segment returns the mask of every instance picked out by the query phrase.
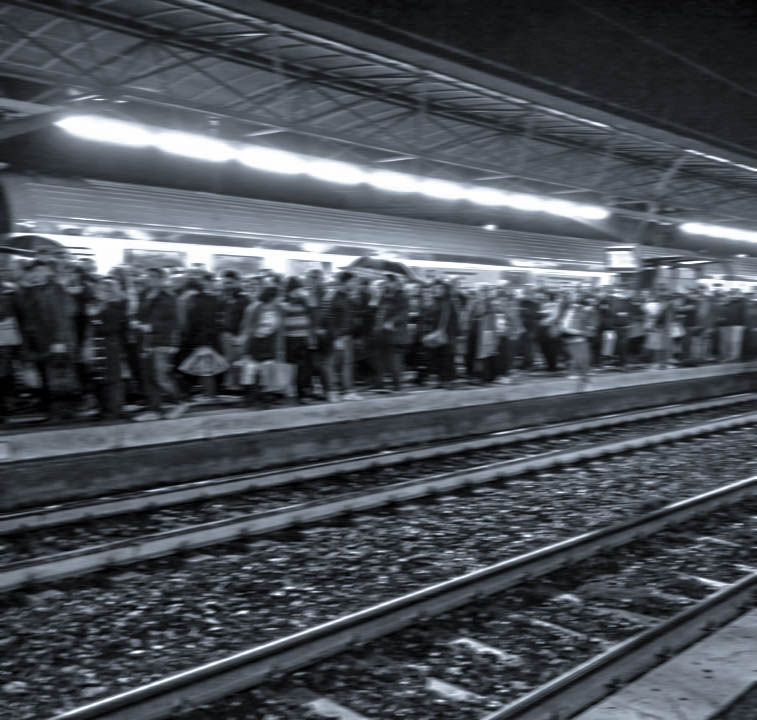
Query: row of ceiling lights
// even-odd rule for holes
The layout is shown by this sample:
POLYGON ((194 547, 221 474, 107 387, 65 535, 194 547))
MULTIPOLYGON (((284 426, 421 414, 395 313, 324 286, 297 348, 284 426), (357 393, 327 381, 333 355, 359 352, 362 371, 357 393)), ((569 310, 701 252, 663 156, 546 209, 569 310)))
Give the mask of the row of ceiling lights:
POLYGON ((349 163, 324 159, 250 144, 232 143, 201 135, 160 129, 103 117, 88 115, 76 115, 61 119, 55 123, 72 134, 90 140, 113 143, 134 147, 154 147, 165 152, 195 159, 216 162, 236 161, 246 166, 260 170, 293 175, 305 175, 321 180, 348 185, 366 184, 385 191, 407 193, 417 193, 430 197, 448 200, 464 200, 481 205, 547 213, 580 220, 602 220, 609 216, 609 211, 601 207, 548 198, 522 193, 512 193, 489 187, 475 186, 399 172, 369 169, 349 163))
MULTIPOLYGON (((449 200, 463 200, 488 207, 505 207, 525 211, 540 212, 580 220, 603 220, 610 216, 610 211, 603 207, 547 198, 525 193, 514 193, 488 187, 475 186, 399 172, 368 169, 354 164, 331 160, 255 145, 229 142, 197 134, 169 130, 93 115, 73 115, 58 120, 55 124, 72 134, 85 139, 134 147, 154 147, 164 152, 190 158, 214 162, 236 161, 254 169, 284 174, 305 175, 324 181, 348 185, 366 184, 390 192, 417 193, 430 197, 449 200)), ((757 242, 757 232, 691 222, 680 225, 680 229, 686 233, 718 238, 757 242)), ((488 224, 485 229, 496 229, 488 224)))

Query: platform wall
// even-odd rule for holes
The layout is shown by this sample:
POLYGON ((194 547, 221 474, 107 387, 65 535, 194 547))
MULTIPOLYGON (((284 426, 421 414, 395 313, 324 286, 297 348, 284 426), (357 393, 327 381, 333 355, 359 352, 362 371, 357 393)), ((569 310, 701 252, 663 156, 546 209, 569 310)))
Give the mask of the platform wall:
POLYGON ((528 397, 528 387, 510 387, 418 393, 358 402, 255 412, 225 413, 213 416, 142 424, 49 431, 0 438, 5 461, 0 464, 0 510, 4 510, 190 481, 402 446, 447 440, 471 435, 751 391, 757 389, 756 373, 743 370, 660 381, 661 375, 648 373, 648 382, 632 385, 624 375, 625 387, 596 387, 586 392, 575 392, 575 384, 560 380, 532 384, 531 395, 538 389, 541 395, 528 397), (127 437, 138 430, 143 436, 127 437), (108 449, 108 442, 122 447, 108 449))

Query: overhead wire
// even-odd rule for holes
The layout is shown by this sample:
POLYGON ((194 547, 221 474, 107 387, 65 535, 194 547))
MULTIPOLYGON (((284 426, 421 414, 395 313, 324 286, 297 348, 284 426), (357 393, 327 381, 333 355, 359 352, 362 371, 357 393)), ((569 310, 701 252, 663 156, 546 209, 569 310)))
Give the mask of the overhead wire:
POLYGON ((569 3, 577 7, 586 13, 597 17, 628 35, 632 36, 638 41, 644 44, 672 57, 704 74, 725 84, 733 89, 757 99, 757 92, 726 77, 706 66, 672 49, 661 43, 646 36, 631 28, 624 23, 609 16, 600 10, 589 6, 580 0, 568 0, 569 3))

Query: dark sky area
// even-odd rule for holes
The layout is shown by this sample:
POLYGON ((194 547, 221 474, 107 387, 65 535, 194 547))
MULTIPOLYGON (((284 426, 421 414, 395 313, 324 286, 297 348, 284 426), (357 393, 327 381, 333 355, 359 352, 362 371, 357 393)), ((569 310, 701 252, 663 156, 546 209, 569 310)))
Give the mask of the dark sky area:
POLYGON ((644 122, 704 135, 757 152, 757 0, 491 0, 278 0, 281 4, 409 45, 413 45, 500 74, 512 80, 644 122), (425 46, 420 38, 427 38, 437 47, 425 46), (480 58, 456 56, 456 51, 480 58), (435 44, 448 45, 448 51, 435 44))

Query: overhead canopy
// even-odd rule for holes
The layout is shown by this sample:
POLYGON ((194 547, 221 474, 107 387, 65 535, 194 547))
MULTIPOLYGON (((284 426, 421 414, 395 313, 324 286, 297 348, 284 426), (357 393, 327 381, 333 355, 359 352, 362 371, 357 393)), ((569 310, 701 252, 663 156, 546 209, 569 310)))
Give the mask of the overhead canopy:
POLYGON ((505 79, 257 0, 105 0, 71 3, 54 0, 8 0, 0 6, 0 75, 7 97, 0 99, 0 138, 29 130, 67 110, 93 112, 112 111, 131 118, 191 129, 393 169, 423 172, 432 176, 610 206, 618 213, 640 218, 701 219, 732 224, 757 221, 757 159, 751 151, 649 127, 518 85, 505 79))

